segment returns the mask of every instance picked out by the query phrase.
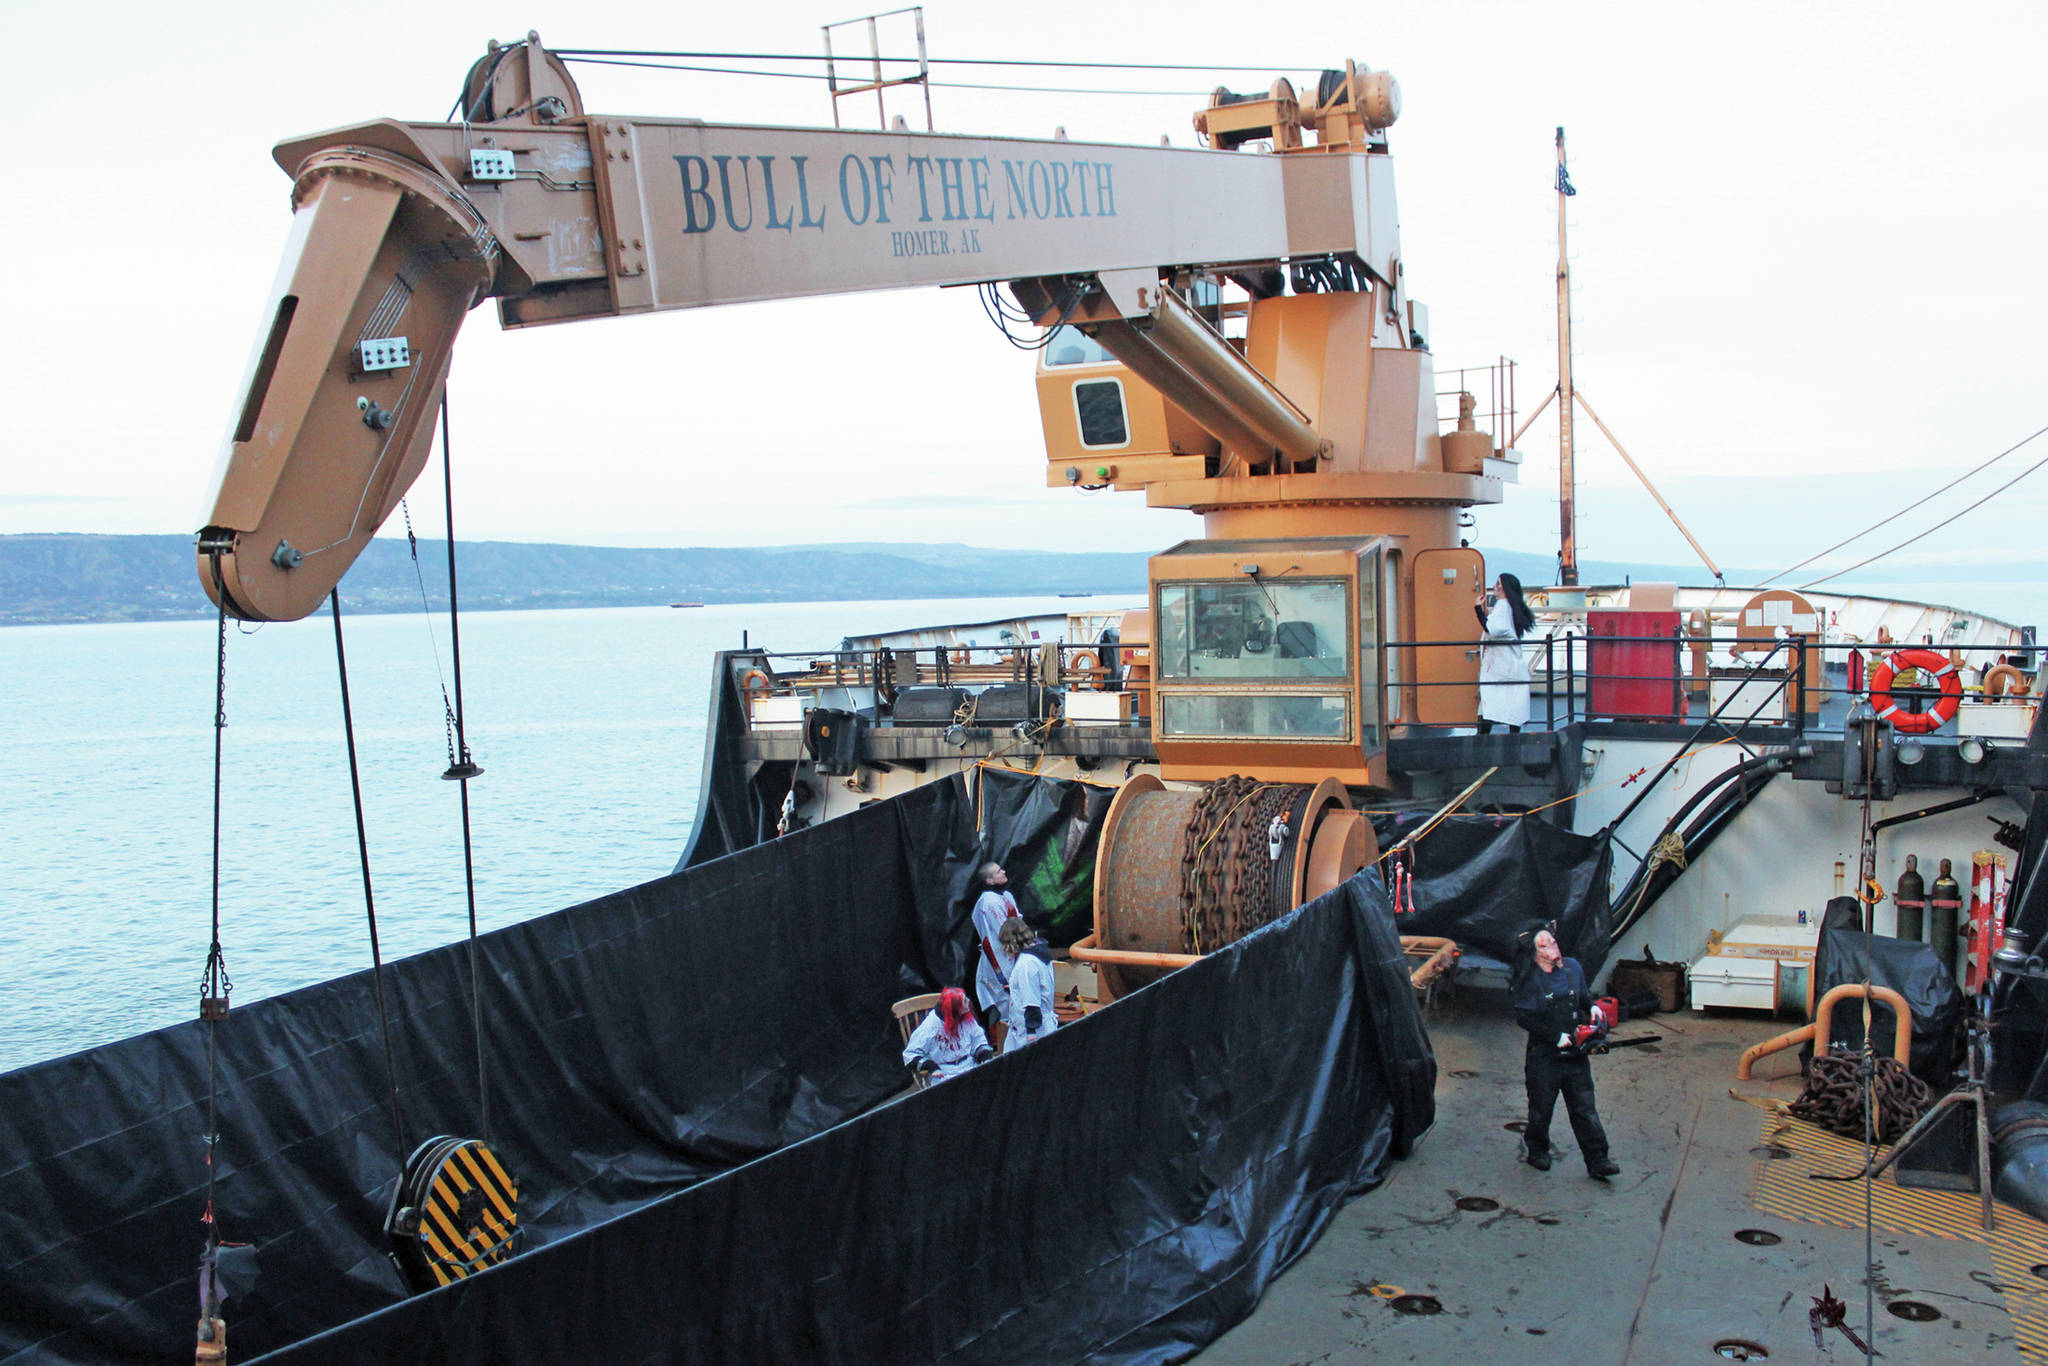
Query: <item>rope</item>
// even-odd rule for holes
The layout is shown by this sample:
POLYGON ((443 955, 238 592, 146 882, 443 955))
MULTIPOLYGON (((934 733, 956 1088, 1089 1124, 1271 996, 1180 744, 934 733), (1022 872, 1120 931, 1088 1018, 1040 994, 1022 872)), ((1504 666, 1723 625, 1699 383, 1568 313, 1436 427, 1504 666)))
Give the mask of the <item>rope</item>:
POLYGON ((466 740, 459 628, 459 601, 456 564, 456 541, 453 521, 452 450, 448 401, 444 390, 441 408, 442 448, 444 475, 444 509, 446 514, 452 666, 454 681, 454 704, 450 709, 445 688, 442 693, 449 731, 449 768, 444 775, 459 782, 468 927, 468 964, 470 975, 472 1027, 476 1050, 479 1126, 488 1142, 491 1136, 489 1097, 481 1005, 481 971, 478 949, 478 926, 468 781, 482 772, 473 762, 466 740))
POLYGON ((354 734, 338 593, 338 588, 330 591, 330 609, 333 622, 344 724, 373 968, 373 980, 379 1018, 396 1152, 402 1159, 404 1152, 403 1125, 390 1030, 390 1020, 381 967, 381 955, 372 886, 357 753, 354 734))
POLYGON ((211 1322, 219 1317, 219 1283, 213 1272, 221 1242, 216 1214, 216 1193, 218 1130, 218 1031, 232 987, 221 944, 220 876, 222 835, 223 739, 225 720, 227 594, 222 575, 219 549, 209 555, 218 605, 215 730, 212 809, 212 871, 210 943, 201 982, 201 1019, 206 1022, 208 1083, 206 1126, 203 1143, 207 1190, 202 1215, 206 1243, 201 1265, 202 1332, 210 1332, 211 1322))

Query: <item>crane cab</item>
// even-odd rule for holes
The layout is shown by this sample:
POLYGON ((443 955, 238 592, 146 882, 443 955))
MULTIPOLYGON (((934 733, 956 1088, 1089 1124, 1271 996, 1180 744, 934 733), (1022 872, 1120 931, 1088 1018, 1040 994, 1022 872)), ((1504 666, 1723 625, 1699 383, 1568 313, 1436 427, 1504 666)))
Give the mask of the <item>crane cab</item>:
POLYGON ((1329 775, 1353 785, 1383 784, 1386 713, 1385 624, 1394 605, 1385 563, 1397 537, 1192 540, 1151 559, 1153 738, 1164 778, 1200 780, 1238 772, 1271 781, 1314 781, 1329 775))
POLYGON ((1210 473, 1221 446, 1214 437, 1077 327, 1058 327, 1039 354, 1036 382, 1047 460, 1048 487, 1139 487, 1157 477, 1202 477, 1210 473))

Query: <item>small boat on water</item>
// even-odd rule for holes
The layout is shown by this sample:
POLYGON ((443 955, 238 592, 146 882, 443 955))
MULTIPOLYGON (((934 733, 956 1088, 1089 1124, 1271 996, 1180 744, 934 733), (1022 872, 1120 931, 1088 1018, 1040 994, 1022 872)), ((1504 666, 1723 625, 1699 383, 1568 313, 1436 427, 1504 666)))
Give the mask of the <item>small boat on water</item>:
POLYGON ((669 604, 670 608, 700 608, 704 606, 704 603, 696 601, 676 601, 669 604))

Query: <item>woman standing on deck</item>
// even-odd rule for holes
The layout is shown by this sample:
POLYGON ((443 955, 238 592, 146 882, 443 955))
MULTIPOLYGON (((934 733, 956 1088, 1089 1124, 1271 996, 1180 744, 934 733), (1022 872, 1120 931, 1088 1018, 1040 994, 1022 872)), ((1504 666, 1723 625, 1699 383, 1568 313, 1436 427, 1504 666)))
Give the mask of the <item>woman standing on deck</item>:
POLYGON ((1525 603, 1519 578, 1503 571, 1496 580, 1491 595, 1475 601, 1475 612, 1483 628, 1479 675, 1479 734, 1489 733, 1495 724, 1505 725, 1511 733, 1521 731, 1529 716, 1529 672, 1520 641, 1534 624, 1534 614, 1525 603))

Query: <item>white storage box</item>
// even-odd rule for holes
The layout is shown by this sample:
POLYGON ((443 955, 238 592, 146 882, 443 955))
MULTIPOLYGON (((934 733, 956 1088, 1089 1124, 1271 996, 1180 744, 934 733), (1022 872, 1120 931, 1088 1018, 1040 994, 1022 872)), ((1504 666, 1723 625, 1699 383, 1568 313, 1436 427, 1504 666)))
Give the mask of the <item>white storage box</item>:
POLYGON ((1811 964, 1816 953, 1819 929, 1817 924, 1803 924, 1794 916, 1753 916, 1742 921, 1724 933, 1709 938, 1709 953, 1726 957, 1778 959, 1811 964))
POLYGON ((1695 1011, 1710 1006, 1746 1008, 1773 1011, 1777 1005, 1779 960, 1709 953, 1693 964, 1689 971, 1690 1000, 1695 1011))
POLYGON ((1080 726, 1120 725, 1129 722, 1133 715, 1134 694, 1129 692, 1068 689, 1062 699, 1063 714, 1069 724, 1080 726))
POLYGON ((1747 670, 1717 670, 1711 671, 1709 686, 1710 707, 1728 724, 1783 722, 1791 706, 1787 696, 1793 686, 1782 670, 1760 670, 1752 678, 1747 670))
POLYGON ((2024 740, 2029 736, 2035 715, 2036 705, 2026 702, 1983 702, 1966 700, 1960 703, 1957 725, 1958 735, 1965 737, 2024 740))
POLYGON ((753 729, 764 731, 787 731, 802 730, 804 715, 804 700, 800 695, 777 696, 756 695, 750 700, 750 721, 753 729))

